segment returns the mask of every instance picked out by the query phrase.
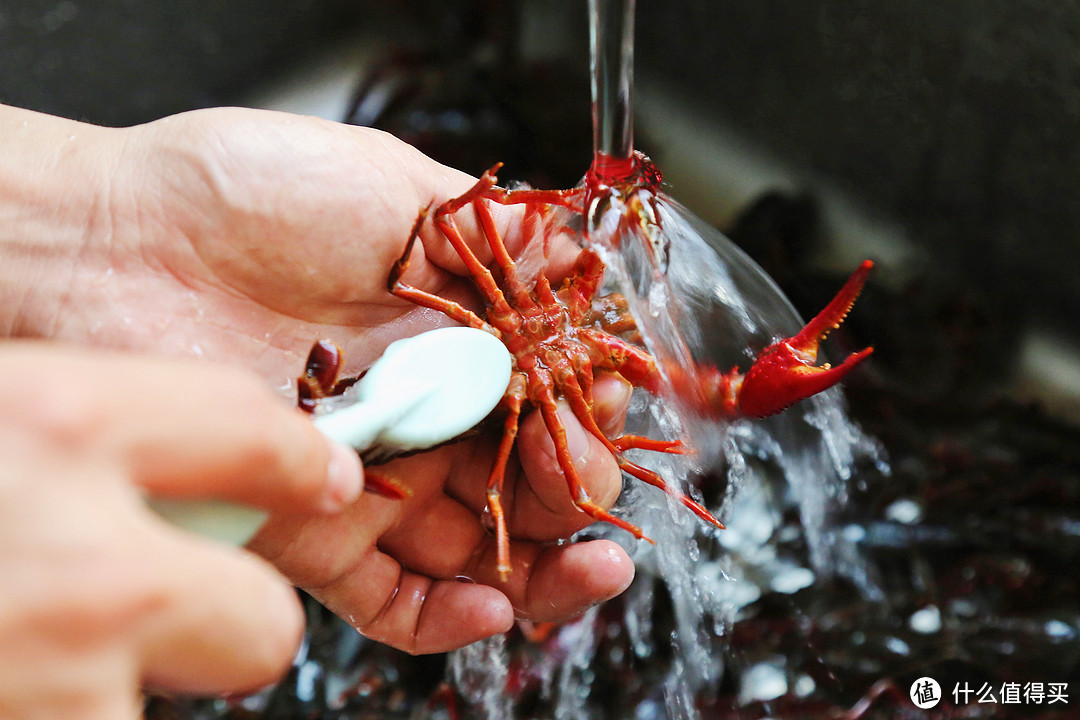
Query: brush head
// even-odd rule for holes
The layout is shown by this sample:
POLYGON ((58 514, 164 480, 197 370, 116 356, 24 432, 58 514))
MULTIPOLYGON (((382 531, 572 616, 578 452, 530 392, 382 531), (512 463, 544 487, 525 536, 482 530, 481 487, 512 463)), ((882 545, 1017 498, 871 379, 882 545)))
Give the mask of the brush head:
POLYGON ((392 343, 380 358, 354 387, 356 403, 316 418, 317 425, 334 439, 363 451, 375 446, 389 452, 414 451, 436 446, 463 434, 483 420, 497 405, 506 391, 512 371, 512 358, 502 342, 488 332, 468 327, 451 327, 431 331, 392 343))

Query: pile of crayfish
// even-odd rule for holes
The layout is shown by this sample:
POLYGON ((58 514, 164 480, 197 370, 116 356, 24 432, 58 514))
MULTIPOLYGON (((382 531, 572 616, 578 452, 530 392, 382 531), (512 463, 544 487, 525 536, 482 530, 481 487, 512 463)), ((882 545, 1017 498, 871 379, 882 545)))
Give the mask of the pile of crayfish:
MULTIPOLYGON (((608 522, 651 542, 639 528, 597 505, 584 489, 567 445, 565 429, 557 411, 557 399, 564 398, 581 424, 607 447, 623 471, 672 495, 702 519, 718 527, 723 527, 710 511, 665 482, 659 474, 626 459, 623 454, 632 448, 673 454, 689 451, 681 440, 657 440, 635 435, 606 438, 593 415, 592 389, 594 370, 617 372, 631 384, 655 394, 674 392, 711 417, 766 417, 834 385, 872 352, 872 347, 853 354, 836 366, 815 366, 820 341, 842 322, 861 290, 872 263, 865 260, 830 303, 797 334, 764 348, 747 372, 698 366, 689 377, 684 370, 662 368, 637 340, 636 324, 617 295, 599 295, 605 267, 599 254, 587 244, 580 251, 570 272, 557 289, 542 271, 534 278, 524 278, 498 231, 491 204, 524 206, 523 223, 535 227, 552 208, 561 207, 580 214, 590 205, 587 188, 569 190, 504 189, 496 184, 497 166, 485 172, 471 190, 436 207, 432 221, 464 263, 486 307, 483 317, 459 304, 403 282, 411 251, 430 212, 421 210, 400 257, 390 270, 386 286, 392 295, 443 313, 460 324, 484 330, 503 340, 514 360, 513 374, 499 409, 504 414, 501 444, 487 483, 487 509, 496 534, 498 571, 505 580, 510 571, 509 538, 501 498, 504 476, 522 413, 531 407, 539 410, 555 447, 556 457, 576 507, 594 519, 608 522), (459 230, 454 216, 471 208, 493 254, 495 274, 473 253, 459 230)), ((316 343, 298 385, 301 407, 312 411, 320 399, 341 393, 352 381, 338 379, 341 355, 331 343, 316 343)), ((659 172, 641 156, 638 175, 650 186, 659 186, 659 172)), ((399 498, 402 491, 394 482, 380 482, 375 476, 368 487, 399 498)))

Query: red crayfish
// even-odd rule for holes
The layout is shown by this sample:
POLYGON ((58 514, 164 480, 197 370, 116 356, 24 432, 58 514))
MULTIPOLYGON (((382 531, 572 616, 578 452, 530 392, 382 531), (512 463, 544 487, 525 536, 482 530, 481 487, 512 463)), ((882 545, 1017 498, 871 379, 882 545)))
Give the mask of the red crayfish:
MULTIPOLYGON (((656 440, 630 434, 608 439, 598 426, 592 411, 593 370, 616 371, 633 385, 658 394, 664 387, 662 371, 647 350, 633 341, 635 324, 617 295, 598 296, 606 266, 591 247, 581 249, 569 275, 556 290, 542 271, 530 281, 523 277, 499 234, 489 201, 503 205, 524 205, 526 223, 537 222, 555 205, 580 213, 588 204, 585 189, 554 191, 499 188, 496 183, 497 166, 484 173, 469 191, 442 204, 434 212, 434 223, 464 262, 487 308, 483 317, 456 303, 402 282, 414 244, 429 214, 421 211, 399 260, 393 265, 386 284, 390 293, 424 307, 440 311, 461 324, 485 330, 502 339, 514 358, 514 372, 500 407, 505 414, 500 447, 487 484, 488 511, 496 532, 498 569, 504 580, 510 571, 509 540, 501 499, 504 474, 522 412, 530 406, 541 412, 575 505, 592 518, 614 524, 647 541, 641 529, 595 505, 582 485, 566 442, 564 426, 557 412, 557 398, 563 397, 584 427, 606 445, 624 471, 679 498, 694 514, 719 527, 723 527, 707 509, 667 484, 659 474, 627 460, 622 454, 631 448, 678 454, 688 450, 680 440, 656 440), (493 254, 498 279, 473 253, 459 231, 453 216, 470 206, 493 254)), ((746 373, 701 367, 692 374, 670 372, 671 387, 705 414, 730 417, 766 417, 836 384, 872 351, 871 347, 850 356, 837 366, 815 366, 819 342, 840 324, 852 306, 873 263, 866 261, 859 267, 828 306, 793 337, 781 340, 764 349, 746 373)), ((331 345, 318 343, 299 382, 301 406, 311 409, 318 398, 340 393, 349 382, 337 380, 340 358, 331 345)), ((400 498, 402 491, 395 483, 376 481, 372 488, 400 498)), ((659 186, 659 174, 651 164, 643 165, 644 181, 659 186)))

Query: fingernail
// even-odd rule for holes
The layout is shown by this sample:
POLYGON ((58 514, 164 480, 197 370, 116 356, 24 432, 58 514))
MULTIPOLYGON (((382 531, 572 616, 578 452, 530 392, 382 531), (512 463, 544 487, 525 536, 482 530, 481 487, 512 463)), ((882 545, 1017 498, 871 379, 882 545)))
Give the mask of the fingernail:
POLYGON ((589 434, 573 414, 569 407, 560 403, 560 414, 563 420, 566 435, 567 447, 576 464, 585 459, 591 447, 589 434))
POLYGON ((338 512, 354 502, 363 490, 363 472, 359 456, 354 449, 330 440, 329 444, 331 450, 327 473, 327 480, 321 504, 326 512, 338 512))
POLYGON ((618 435, 622 433, 625 418, 630 402, 633 389, 632 385, 616 373, 605 372, 597 376, 593 385, 594 399, 594 414, 602 430, 610 436, 618 435))
POLYGON ((612 597, 620 594, 626 590, 633 581, 636 574, 636 567, 633 561, 621 547, 610 547, 607 551, 605 560, 613 567, 617 567, 624 570, 624 579, 622 583, 615 588, 612 597), (628 571, 624 569, 629 566, 628 571))

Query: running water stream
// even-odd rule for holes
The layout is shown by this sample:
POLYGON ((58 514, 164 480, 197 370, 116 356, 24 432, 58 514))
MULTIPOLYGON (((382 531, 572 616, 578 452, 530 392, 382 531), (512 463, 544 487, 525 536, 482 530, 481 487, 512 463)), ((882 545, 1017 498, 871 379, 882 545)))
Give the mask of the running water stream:
MULTIPOLYGON (((857 459, 865 459, 888 471, 874 444, 846 419, 839 391, 833 389, 765 421, 728 421, 699 415, 677 403, 638 392, 631 407, 628 431, 657 438, 685 437, 696 451, 692 456, 643 453, 639 460, 703 502, 727 525, 727 530, 710 529, 660 491, 629 482, 617 509, 657 542, 655 547, 598 524, 585 532, 622 542, 637 564, 638 577, 624 596, 559 629, 537 649, 524 650, 498 637, 454 654, 450 673, 479 718, 549 717, 562 718, 626 717, 694 720, 702 698, 715 694, 728 657, 726 634, 739 612, 766 592, 791 593, 833 575, 847 576, 868 598, 881 595, 854 546, 836 527, 834 513, 844 503, 857 459), (543 710, 517 708, 496 685, 506 681, 506 663, 537 682, 543 710), (787 509, 797 510, 805 551, 793 553, 783 518, 787 509), (619 676, 619 663, 625 668, 650 668, 622 673, 634 680, 613 690, 610 675, 619 676), (637 699, 615 702, 612 691, 637 699)), ((607 264, 604 291, 624 294, 649 350, 666 367, 692 373, 695 362, 746 369, 758 351, 778 337, 794 335, 803 322, 772 281, 731 242, 640 176, 633 152, 632 88, 634 0, 589 0, 595 161, 585 181, 589 198, 583 234, 607 264)), ((746 670, 741 676, 740 696, 754 700, 768 699, 788 690, 781 663, 746 670)), ((550 232, 576 219, 556 212, 550 232)))

